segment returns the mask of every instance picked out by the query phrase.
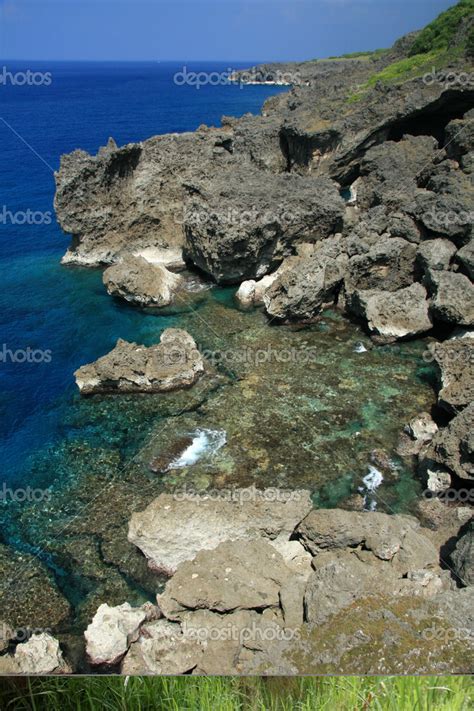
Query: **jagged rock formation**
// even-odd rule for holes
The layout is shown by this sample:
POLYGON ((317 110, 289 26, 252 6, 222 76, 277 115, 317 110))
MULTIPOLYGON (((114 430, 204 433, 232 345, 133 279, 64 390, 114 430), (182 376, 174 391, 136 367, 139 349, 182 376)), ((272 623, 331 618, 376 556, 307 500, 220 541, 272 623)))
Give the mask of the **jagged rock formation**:
POLYGON ((204 371, 204 363, 193 338, 185 331, 178 329, 166 329, 161 335, 159 344, 148 348, 119 339, 113 350, 93 363, 81 367, 75 372, 76 382, 82 395, 111 392, 163 392, 192 386, 204 371))

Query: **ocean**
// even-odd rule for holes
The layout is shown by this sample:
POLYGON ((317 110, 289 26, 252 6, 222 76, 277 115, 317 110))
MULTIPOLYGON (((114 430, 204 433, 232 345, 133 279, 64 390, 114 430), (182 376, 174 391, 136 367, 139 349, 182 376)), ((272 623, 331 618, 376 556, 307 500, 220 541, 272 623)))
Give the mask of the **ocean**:
MULTIPOLYGON (((258 113, 267 97, 285 90, 281 87, 220 84, 193 86, 175 84, 174 77, 185 65, 173 63, 24 63, 2 62, 13 76, 28 70, 51 74, 50 83, 40 86, 14 86, 8 82, 0 87, 0 136, 3 157, 0 166, 0 261, 2 273, 0 312, 2 335, 0 342, 0 454, 4 481, 22 481, 29 456, 63 438, 68 409, 77 396, 73 375, 75 369, 109 351, 119 337, 150 345, 165 325, 174 325, 175 318, 150 316, 118 304, 104 293, 100 271, 60 266, 60 259, 70 242, 56 222, 53 208, 54 172, 59 167, 60 155, 79 148, 94 153, 112 136, 118 145, 143 140, 153 135, 194 130, 202 123, 219 126, 222 114, 239 116, 247 112, 258 113)), ((223 73, 230 69, 230 63, 186 63, 187 71, 223 73)))

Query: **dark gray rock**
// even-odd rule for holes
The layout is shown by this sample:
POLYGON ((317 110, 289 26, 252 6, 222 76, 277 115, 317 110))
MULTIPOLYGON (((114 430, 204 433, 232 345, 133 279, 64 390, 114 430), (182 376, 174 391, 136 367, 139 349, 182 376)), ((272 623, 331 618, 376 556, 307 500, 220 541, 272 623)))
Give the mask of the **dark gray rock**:
POLYGON ((340 230, 344 208, 344 204, 336 185, 328 179, 302 177, 295 175, 274 175, 264 172, 246 172, 233 170, 221 172, 204 180, 185 184, 189 194, 185 207, 186 257, 220 283, 234 283, 263 276, 274 267, 301 242, 315 242, 340 230))
POLYGON ((426 281, 431 294, 430 312, 434 320, 456 325, 470 326, 474 325, 474 286, 468 277, 458 273, 439 271, 431 271, 426 281))
POLYGON ((456 252, 456 248, 454 244, 448 240, 439 238, 441 239, 430 240, 424 241, 420 246, 418 250, 418 261, 425 274, 430 270, 443 270, 447 271, 456 252))
POLYGON ((365 253, 353 257, 349 260, 345 282, 346 290, 350 293, 356 290, 368 290, 377 289, 385 291, 395 291, 411 285, 415 279, 415 261, 417 249, 415 245, 405 240, 398 238, 387 238, 380 240, 365 253))
POLYGON ((471 519, 468 529, 459 539, 457 543, 454 551, 451 555, 451 559, 453 563, 454 569, 460 580, 466 586, 470 586, 474 585, 474 519, 471 519))

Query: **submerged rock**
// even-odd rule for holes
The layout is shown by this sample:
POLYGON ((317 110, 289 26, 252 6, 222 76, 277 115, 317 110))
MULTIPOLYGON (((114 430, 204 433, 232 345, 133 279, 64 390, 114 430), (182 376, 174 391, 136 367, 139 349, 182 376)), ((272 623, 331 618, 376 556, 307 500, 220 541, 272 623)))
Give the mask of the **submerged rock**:
POLYGON ((170 271, 164 266, 151 263, 139 256, 128 255, 104 271, 103 280, 109 294, 120 297, 131 303, 141 306, 148 307, 152 306, 161 307, 169 305, 178 291, 183 285, 184 280, 181 276, 170 271))
POLYGON ((240 489, 213 495, 196 495, 184 493, 162 494, 143 511, 134 513, 130 521, 128 539, 143 551, 151 568, 172 574, 183 561, 190 560, 202 549, 213 549, 228 539, 246 541, 261 537, 272 540, 276 546, 287 541, 296 526, 312 508, 309 492, 304 490, 289 492, 274 489, 261 491, 253 488, 240 489))
POLYGON ((75 372, 76 382, 82 395, 87 395, 97 393, 116 392, 164 392, 192 386, 204 371, 204 361, 198 350, 194 339, 185 331, 178 329, 165 329, 161 335, 160 344, 149 347, 142 346, 119 339, 113 350, 93 363, 81 367, 75 372))

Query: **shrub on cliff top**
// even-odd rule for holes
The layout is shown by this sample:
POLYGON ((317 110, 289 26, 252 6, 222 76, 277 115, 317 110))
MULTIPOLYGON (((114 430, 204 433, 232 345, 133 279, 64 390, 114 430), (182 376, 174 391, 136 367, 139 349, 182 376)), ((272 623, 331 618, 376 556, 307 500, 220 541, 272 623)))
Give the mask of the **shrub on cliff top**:
POLYGON ((444 50, 451 47, 461 26, 469 16, 474 16, 474 0, 459 0, 461 1, 441 14, 421 31, 411 48, 410 53, 411 56, 434 51, 444 50))

